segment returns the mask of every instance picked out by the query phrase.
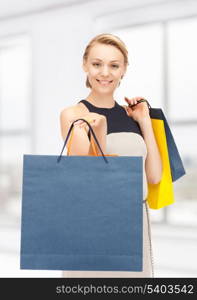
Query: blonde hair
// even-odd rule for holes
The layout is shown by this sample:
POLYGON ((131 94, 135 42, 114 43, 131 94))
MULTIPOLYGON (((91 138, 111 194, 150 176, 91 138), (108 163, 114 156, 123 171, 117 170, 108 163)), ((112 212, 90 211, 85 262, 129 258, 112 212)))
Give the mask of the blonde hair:
MULTIPOLYGON (((124 57, 124 62, 125 66, 129 65, 128 58, 128 52, 126 46, 122 40, 118 37, 112 34, 106 33, 104 34, 100 34, 95 37, 90 41, 85 50, 83 57, 83 61, 87 61, 88 56, 91 48, 97 43, 109 45, 111 45, 115 47, 119 50, 120 50, 124 57)), ((92 88, 91 87, 87 76, 86 83, 86 87, 92 88)))

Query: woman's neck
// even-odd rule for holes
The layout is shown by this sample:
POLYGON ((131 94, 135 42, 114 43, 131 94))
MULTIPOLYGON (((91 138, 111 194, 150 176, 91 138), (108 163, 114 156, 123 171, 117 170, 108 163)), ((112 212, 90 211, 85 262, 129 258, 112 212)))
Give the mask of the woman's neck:
POLYGON ((92 90, 86 99, 88 101, 92 104, 98 107, 106 108, 110 108, 114 107, 115 103, 115 101, 112 94, 100 94, 96 93, 93 91, 92 90))

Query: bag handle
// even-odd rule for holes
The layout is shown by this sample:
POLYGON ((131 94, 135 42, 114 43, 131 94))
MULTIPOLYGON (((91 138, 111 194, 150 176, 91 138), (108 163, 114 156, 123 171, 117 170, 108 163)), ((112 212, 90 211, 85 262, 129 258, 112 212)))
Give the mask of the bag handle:
MULTIPOLYGON (((149 110, 151 107, 151 106, 147 100, 145 99, 139 99, 141 100, 137 100, 137 104, 142 102, 146 102, 148 106, 149 110)), ((128 106, 131 107, 135 106, 136 104, 131 105, 130 103, 128 106)))
MULTIPOLYGON (((95 143, 93 137, 92 139, 92 135, 90 135, 90 144, 92 147, 93 152, 94 156, 99 156, 98 151, 97 151, 95 143)), ((73 126, 72 131, 70 135, 70 138, 68 143, 67 152, 68 157, 70 154, 70 152, 72 141, 74 134, 74 128, 73 126)), ((83 128, 85 132, 86 134, 86 132, 85 128, 83 128)))
POLYGON ((100 150, 102 155, 105 162, 108 163, 108 161, 103 152, 98 141, 94 132, 91 126, 87 120, 80 118, 82 119, 78 119, 73 122, 70 127, 67 135, 61 152, 58 158, 57 157, 57 162, 60 162, 62 155, 63 152, 68 140, 71 133, 73 134, 74 130, 73 131, 74 123, 80 120, 84 121, 88 126, 92 135, 93 136, 95 141, 98 146, 99 150, 100 150))

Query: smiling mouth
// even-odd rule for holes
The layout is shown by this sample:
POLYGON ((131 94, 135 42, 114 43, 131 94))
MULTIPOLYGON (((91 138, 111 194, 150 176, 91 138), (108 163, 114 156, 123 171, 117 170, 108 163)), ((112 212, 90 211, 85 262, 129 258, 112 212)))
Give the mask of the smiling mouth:
POLYGON ((100 80, 96 79, 101 85, 106 86, 110 84, 110 82, 111 84, 113 80, 110 81, 106 80, 100 80))

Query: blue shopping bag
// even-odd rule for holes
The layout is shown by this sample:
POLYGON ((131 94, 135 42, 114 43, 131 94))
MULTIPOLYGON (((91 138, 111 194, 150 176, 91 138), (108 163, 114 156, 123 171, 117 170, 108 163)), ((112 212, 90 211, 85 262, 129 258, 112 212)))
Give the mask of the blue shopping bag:
MULTIPOLYGON (((142 271, 142 241, 143 237, 142 233, 143 185, 143 162, 141 156, 132 157, 128 156, 106 157, 101 150, 102 156, 62 156, 63 151, 74 123, 72 123, 60 155, 24 155, 23 166, 22 205, 21 234, 20 265, 21 269, 72 270, 127 271, 142 271)), ((89 123, 87 122, 99 148, 100 146, 89 123)))

